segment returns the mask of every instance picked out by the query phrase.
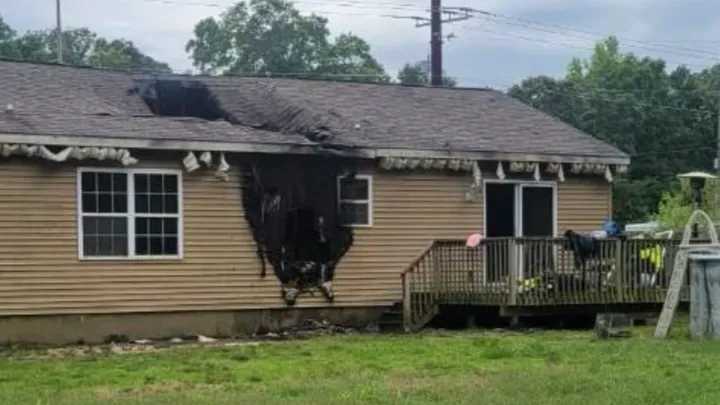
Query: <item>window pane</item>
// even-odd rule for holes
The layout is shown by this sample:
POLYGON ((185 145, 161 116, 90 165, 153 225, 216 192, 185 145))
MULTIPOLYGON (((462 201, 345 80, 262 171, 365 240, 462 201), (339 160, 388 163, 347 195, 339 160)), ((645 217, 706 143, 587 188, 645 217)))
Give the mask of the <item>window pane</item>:
POLYGON ((134 182, 135 192, 138 193, 146 193, 149 191, 148 184, 148 175, 142 174, 135 174, 134 178, 134 182))
POLYGON ((148 213, 149 211, 149 206, 148 195, 146 194, 137 194, 135 198, 135 211, 138 213, 148 213))
POLYGON ((163 197, 165 198, 164 211, 166 213, 173 214, 178 213, 178 198, 177 194, 168 194, 163 197))
POLYGON ((178 176, 174 175, 165 175, 164 180, 164 192, 167 193, 177 193, 178 191, 178 176))
POLYGON ((149 251, 148 238, 139 236, 136 238, 135 245, 136 255, 148 255, 149 251))
POLYGON ((342 179, 340 183, 340 199, 361 200, 369 200, 369 184, 367 179, 342 179))
POLYGON ((96 191, 95 173, 87 172, 83 172, 81 176, 81 187, 83 192, 96 191))
POLYGON ((153 193, 162 193, 163 189, 163 175, 150 175, 150 191, 153 193))
POLYGON ((163 196, 159 194, 157 195, 154 194, 150 196, 150 212, 153 213, 163 213, 163 196))
POLYGON ((112 195, 108 193, 102 193, 98 195, 98 212, 103 213, 112 213, 112 195))
POLYGON ((98 248, 97 236, 91 236, 85 235, 83 239, 83 250, 84 256, 97 256, 98 248))
POLYGON ((178 253, 178 238, 174 237, 168 237, 164 238, 164 254, 167 255, 177 255, 178 253))
POLYGON ((98 236, 99 245, 97 254, 100 256, 112 256, 113 254, 112 244, 113 238, 112 236, 98 236))
POLYGON ((148 219, 146 218, 136 218, 135 223, 135 229, 136 235, 147 235, 149 230, 148 225, 148 219))
POLYGON ((123 173, 114 173, 112 182, 113 184, 113 191, 117 193, 118 192, 123 193, 127 191, 127 174, 123 173))
POLYGON ((159 237, 151 237, 150 240, 150 254, 153 255, 161 255, 163 254, 162 241, 163 238, 158 236, 159 237))
POLYGON ((98 190, 102 192, 108 192, 112 191, 112 174, 106 172, 102 173, 97 173, 98 190))
POLYGON ((112 235, 112 225, 113 219, 111 218, 101 217, 103 218, 96 218, 98 225, 98 230, 97 234, 100 235, 112 235))
POLYGON ((115 236, 112 242, 113 248, 112 252, 113 256, 128 256, 128 250, 127 237, 115 236))
POLYGON ((82 193, 82 212, 93 213, 99 212, 97 210, 97 194, 93 193, 82 193))
POLYGON ((363 203, 341 203, 341 218, 343 223, 347 225, 369 225, 369 214, 368 205, 363 203))
POLYGON ((115 218, 111 221, 113 221, 112 226, 112 231, 113 235, 117 236, 120 235, 127 235, 127 219, 125 218, 115 218))
POLYGON ((114 194, 113 197, 113 212, 116 213, 126 213, 127 211, 127 195, 123 193, 119 194, 114 194))
POLYGON ((95 256, 127 256, 127 219, 123 217, 83 217, 83 254, 88 257, 95 256))
POLYGON ((93 217, 84 217, 82 221, 83 223, 83 235, 96 235, 97 233, 97 219, 93 217))
POLYGON ((175 218, 167 218, 163 220, 164 222, 163 227, 164 225, 163 233, 166 235, 177 235, 178 231, 178 220, 175 218))
POLYGON ((162 222, 163 222, 162 218, 151 218, 150 221, 150 234, 155 235, 161 235, 162 233, 162 222))

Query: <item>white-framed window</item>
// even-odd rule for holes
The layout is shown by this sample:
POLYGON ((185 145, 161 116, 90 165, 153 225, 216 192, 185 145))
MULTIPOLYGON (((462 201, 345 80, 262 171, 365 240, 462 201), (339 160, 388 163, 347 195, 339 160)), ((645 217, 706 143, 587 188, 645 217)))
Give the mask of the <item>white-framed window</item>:
POLYGON ((372 202, 373 192, 373 187, 372 176, 368 175, 356 175, 354 176, 342 176, 338 177, 338 206, 342 223, 347 226, 360 227, 369 227, 373 225, 373 206, 372 202))
POLYGON ((78 216, 78 243, 80 259, 92 260, 131 259, 182 259, 182 176, 180 170, 91 168, 79 168, 77 176, 78 216))

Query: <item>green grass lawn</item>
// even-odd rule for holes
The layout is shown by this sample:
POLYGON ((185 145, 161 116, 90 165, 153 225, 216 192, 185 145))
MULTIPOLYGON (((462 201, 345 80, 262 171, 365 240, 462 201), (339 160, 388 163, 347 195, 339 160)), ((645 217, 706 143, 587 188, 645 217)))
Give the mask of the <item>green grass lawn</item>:
POLYGON ((603 341, 593 339, 591 331, 501 332, 479 330, 456 332, 429 331, 418 335, 350 335, 319 337, 308 340, 262 343, 255 346, 213 347, 186 346, 141 353, 116 354, 96 348, 98 353, 64 357, 51 350, 1 349, 0 354, 0 404, 338 404, 342 403, 403 404, 633 404, 720 404, 720 342, 691 342, 681 326, 670 340, 660 341, 651 338, 651 328, 636 328, 631 339, 603 341))

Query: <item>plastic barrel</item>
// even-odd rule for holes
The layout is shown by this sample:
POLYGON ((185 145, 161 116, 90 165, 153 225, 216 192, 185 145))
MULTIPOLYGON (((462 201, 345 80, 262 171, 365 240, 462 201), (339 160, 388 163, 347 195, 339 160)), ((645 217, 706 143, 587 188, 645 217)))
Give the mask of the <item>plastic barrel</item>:
POLYGON ((689 253, 691 276, 690 311, 690 331, 692 336, 696 338, 705 338, 720 339, 720 249, 693 250, 689 253))

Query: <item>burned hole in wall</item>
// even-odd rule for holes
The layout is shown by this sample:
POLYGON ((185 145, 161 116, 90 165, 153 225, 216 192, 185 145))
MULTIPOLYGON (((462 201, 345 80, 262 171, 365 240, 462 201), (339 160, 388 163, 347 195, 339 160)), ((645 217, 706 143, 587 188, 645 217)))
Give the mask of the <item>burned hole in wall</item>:
POLYGON ((338 178, 353 178, 355 170, 345 161, 334 157, 320 156, 266 156, 254 160, 246 169, 246 175, 243 186, 243 203, 246 217, 257 245, 257 253, 262 265, 262 276, 266 277, 266 265, 270 266, 282 285, 282 294, 288 305, 293 305, 300 294, 319 291, 331 302, 334 298, 332 283, 336 267, 353 243, 353 228, 343 225, 338 206, 338 178))

